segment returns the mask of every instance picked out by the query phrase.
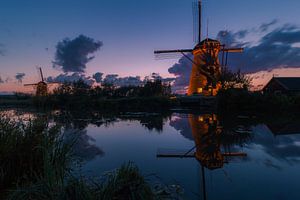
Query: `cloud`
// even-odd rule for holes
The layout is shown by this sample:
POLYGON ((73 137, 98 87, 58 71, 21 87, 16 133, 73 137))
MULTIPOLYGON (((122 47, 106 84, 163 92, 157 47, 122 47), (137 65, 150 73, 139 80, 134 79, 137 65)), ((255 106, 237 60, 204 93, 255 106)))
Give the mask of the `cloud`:
POLYGON ((278 23, 278 20, 276 19, 272 20, 271 22, 267 23, 263 23, 259 28, 260 32, 264 32, 268 31, 269 28, 274 25, 278 23))
POLYGON ((84 72, 86 68, 86 64, 94 58, 94 56, 88 56, 93 53, 94 53, 98 50, 99 50, 103 43, 99 41, 96 41, 93 39, 83 35, 79 35, 78 37, 72 40, 68 38, 67 38, 62 41, 58 42, 57 46, 56 47, 55 59, 53 63, 54 68, 60 68, 65 72, 84 72))
POLYGON ((139 86, 143 84, 143 81, 142 81, 140 76, 135 76, 119 77, 119 75, 117 74, 110 74, 106 75, 103 81, 103 83, 107 83, 112 84, 116 86, 122 87, 123 86, 139 86))
POLYGON ((25 77, 25 73, 18 73, 15 75, 15 79, 19 82, 17 83, 22 83, 23 78, 25 77))
POLYGON ((118 74, 107 74, 103 79, 103 73, 99 72, 95 73, 92 77, 90 76, 86 76, 85 74, 76 72, 71 74, 67 73, 61 74, 55 77, 49 77, 46 79, 48 83, 49 82, 54 83, 75 82, 79 80, 82 80, 87 84, 91 86, 96 82, 96 83, 107 84, 111 84, 118 87, 131 86, 139 86, 143 85, 146 81, 159 79, 160 80, 164 83, 169 83, 175 80, 173 79, 175 78, 163 78, 157 73, 153 73, 149 76, 147 76, 143 79, 142 80, 140 76, 131 76, 121 77, 120 78, 118 74))
POLYGON ((4 83, 4 81, 0 75, 0 84, 4 83))
POLYGON ((257 44, 253 45, 249 43, 238 42, 234 34, 228 34, 226 39, 232 43, 228 46, 243 46, 245 50, 241 55, 234 54, 230 54, 229 65, 233 70, 240 69, 245 72, 256 72, 262 70, 268 70, 279 67, 291 67, 300 66, 300 50, 299 46, 300 42, 300 29, 294 26, 290 25, 284 25, 281 27, 277 28, 270 32, 265 34, 258 42, 257 44))
POLYGON ((84 75, 85 74, 77 73, 78 72, 70 74, 64 73, 66 74, 61 74, 55 77, 49 77, 45 80, 47 80, 47 82, 51 83, 55 82, 56 83, 75 82, 81 80, 83 80, 86 84, 90 85, 90 86, 94 84, 95 80, 92 77, 84 75))
POLYGON ((170 83, 174 81, 175 81, 176 78, 163 78, 162 75, 161 77, 159 73, 151 73, 151 75, 149 76, 145 76, 143 81, 144 83, 148 81, 152 81, 159 80, 163 82, 164 83, 170 83))
MULTIPOLYGON (((172 87, 174 91, 180 92, 181 91, 185 89, 189 84, 189 79, 191 72, 192 68, 192 64, 190 60, 185 57, 181 57, 178 62, 179 63, 175 63, 173 66, 168 69, 168 72, 176 76, 175 81, 172 87)), ((187 55, 191 58, 193 58, 193 55, 191 54, 187 55)))
POLYGON ((76 141, 73 146, 73 151, 74 155, 86 161, 92 160, 98 156, 102 156, 104 155, 104 151, 100 148, 94 144, 90 142, 94 142, 94 138, 90 137, 87 133, 87 129, 80 130, 82 129, 76 129, 71 127, 67 127, 64 133, 66 142, 76 141))
POLYGON ((101 83, 103 74, 104 73, 98 72, 94 74, 93 77, 97 83, 101 83))

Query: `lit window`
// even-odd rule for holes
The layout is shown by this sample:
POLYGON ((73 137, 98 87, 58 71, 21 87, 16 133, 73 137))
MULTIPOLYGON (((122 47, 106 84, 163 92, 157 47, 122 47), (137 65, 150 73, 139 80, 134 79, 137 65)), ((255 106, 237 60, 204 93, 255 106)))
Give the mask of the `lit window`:
POLYGON ((198 119, 199 122, 203 122, 204 120, 205 119, 201 116, 199 116, 198 119))
POLYGON ((198 93, 202 93, 203 91, 203 89, 202 88, 198 88, 197 91, 198 93))

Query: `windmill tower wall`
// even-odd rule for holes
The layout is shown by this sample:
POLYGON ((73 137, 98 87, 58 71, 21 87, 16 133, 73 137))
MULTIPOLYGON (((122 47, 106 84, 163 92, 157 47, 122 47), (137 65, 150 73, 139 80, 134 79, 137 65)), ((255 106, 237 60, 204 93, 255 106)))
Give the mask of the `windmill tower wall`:
POLYGON ((196 53, 192 53, 194 54, 194 61, 192 66, 192 70, 191 74, 190 79, 188 90, 188 95, 198 94, 199 93, 203 93, 203 90, 207 84, 207 77, 199 71, 199 66, 200 68, 203 64, 203 63, 199 54, 200 52, 196 53))
POLYGON ((206 39, 196 46, 193 51, 194 56, 188 91, 188 95, 198 94, 202 94, 206 96, 216 95, 218 91, 221 86, 219 82, 220 77, 221 73, 221 68, 218 55, 221 49, 221 45, 219 41, 210 39, 206 39))

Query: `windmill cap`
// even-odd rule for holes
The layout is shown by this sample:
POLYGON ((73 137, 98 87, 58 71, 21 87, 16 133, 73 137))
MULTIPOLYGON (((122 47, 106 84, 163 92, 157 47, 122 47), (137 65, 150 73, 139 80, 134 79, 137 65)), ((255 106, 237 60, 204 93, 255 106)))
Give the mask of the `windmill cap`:
POLYGON ((213 43, 221 45, 220 41, 209 38, 208 38, 204 40, 203 40, 194 47, 194 49, 197 49, 204 45, 204 44, 209 43, 213 43))

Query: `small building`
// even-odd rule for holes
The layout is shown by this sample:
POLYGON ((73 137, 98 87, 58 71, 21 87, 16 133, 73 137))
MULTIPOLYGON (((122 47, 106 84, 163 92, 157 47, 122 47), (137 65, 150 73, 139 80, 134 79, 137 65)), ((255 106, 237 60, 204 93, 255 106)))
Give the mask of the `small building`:
POLYGON ((283 94, 290 95, 300 95, 300 77, 273 77, 266 85, 263 89, 263 93, 283 94))

